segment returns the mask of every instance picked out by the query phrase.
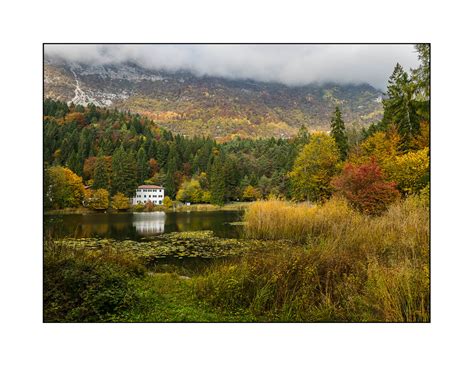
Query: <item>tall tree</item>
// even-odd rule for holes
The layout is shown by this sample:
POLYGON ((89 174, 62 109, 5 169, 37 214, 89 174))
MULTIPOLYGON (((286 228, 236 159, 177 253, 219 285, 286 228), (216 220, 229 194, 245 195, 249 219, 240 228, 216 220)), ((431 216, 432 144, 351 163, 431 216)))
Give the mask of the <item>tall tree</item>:
POLYGON ((411 139, 418 133, 419 127, 420 117, 417 113, 416 104, 414 97, 415 88, 415 84, 410 82, 408 74, 404 71, 402 66, 398 62, 388 82, 387 93, 387 99, 383 100, 384 112, 383 123, 388 126, 391 123, 395 123, 402 140, 401 146, 404 151, 408 147, 411 139))
POLYGON ((137 159, 137 179, 139 184, 141 184, 148 178, 149 168, 147 157, 145 151, 143 147, 141 147, 138 152, 137 159))
POLYGON ((348 140, 345 128, 344 122, 342 118, 341 112, 338 106, 336 106, 334 113, 331 119, 331 132, 330 134, 334 139, 339 150, 340 154, 341 160, 345 160, 347 158, 348 148, 348 140))
POLYGON ((339 161, 340 156, 336 143, 332 137, 321 133, 312 136, 310 141, 301 151, 295 161, 293 169, 290 173, 292 196, 297 200, 321 201, 329 197, 332 191, 330 184, 331 179, 337 170, 336 166, 339 161))
POLYGON ((226 198, 226 190, 225 167, 225 160, 223 156, 224 154, 220 151, 219 155, 214 158, 211 168, 210 175, 210 183, 211 203, 219 205, 224 205, 226 198))
POLYGON ((178 153, 176 147, 176 143, 172 143, 170 148, 166 165, 167 171, 165 181, 165 191, 168 196, 174 198, 176 194, 178 186, 179 186, 176 178, 176 174, 178 171, 178 153))
POLYGON ((133 157, 124 150, 123 145, 121 145, 119 149, 115 150, 115 151, 112 157, 112 194, 115 194, 119 192, 123 193, 129 197, 133 195, 136 189, 136 165, 133 157))
POLYGON ((93 182, 94 180, 93 187, 95 189, 105 189, 110 191, 110 182, 111 180, 110 167, 109 163, 105 157, 101 156, 96 159, 93 175, 93 182))

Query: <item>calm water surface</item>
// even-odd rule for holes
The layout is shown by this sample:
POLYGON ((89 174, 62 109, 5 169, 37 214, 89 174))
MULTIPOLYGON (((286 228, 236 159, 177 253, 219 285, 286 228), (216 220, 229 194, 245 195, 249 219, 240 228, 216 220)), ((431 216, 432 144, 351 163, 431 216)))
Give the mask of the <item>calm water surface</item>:
POLYGON ((164 233, 189 231, 212 230, 217 237, 238 237, 242 226, 230 224, 242 220, 243 211, 195 211, 193 212, 178 212, 166 213, 162 212, 140 213, 105 213, 83 214, 49 215, 44 216, 45 233, 51 232, 54 237, 94 237, 137 240, 143 237, 157 235, 164 233))

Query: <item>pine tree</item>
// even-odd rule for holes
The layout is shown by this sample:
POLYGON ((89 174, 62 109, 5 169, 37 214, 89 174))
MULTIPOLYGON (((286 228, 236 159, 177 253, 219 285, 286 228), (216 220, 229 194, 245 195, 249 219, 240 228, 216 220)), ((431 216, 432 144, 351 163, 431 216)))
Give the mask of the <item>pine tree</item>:
POLYGON ((130 198, 134 193, 136 188, 136 165, 132 155, 124 151, 123 145, 121 145, 120 148, 115 151, 112 157, 112 194, 115 194, 119 192, 123 193, 130 198))
POLYGON ((177 154, 176 144, 172 142, 170 149, 166 165, 167 166, 167 170, 165 182, 165 191, 167 195, 173 198, 175 197, 177 191, 178 185, 176 181, 176 172, 178 171, 177 154))
POLYGON ((334 113, 331 119, 331 131, 330 135, 333 137, 340 152, 341 160, 345 160, 347 158, 348 146, 348 140, 345 128, 344 122, 342 119, 341 112, 338 106, 336 106, 334 113))
POLYGON ((224 164, 223 153, 221 152, 214 160, 211 167, 210 176, 210 183, 211 203, 219 205, 223 205, 225 202, 226 193, 225 170, 224 164))
POLYGON ((383 124, 387 126, 394 122, 402 139, 401 149, 405 150, 408 146, 410 141, 418 132, 419 128, 419 117, 416 112, 416 104, 414 100, 415 84, 409 80, 408 74, 404 71, 401 65, 397 63, 393 73, 390 77, 388 82, 387 93, 388 98, 383 101, 384 111, 383 124))
POLYGON ((93 187, 95 189, 105 189, 110 191, 110 175, 109 166, 105 157, 98 157, 95 164, 93 175, 93 182, 94 180, 93 187))
POLYGON ((139 184, 142 184, 148 177, 149 171, 149 167, 147 159, 144 148, 142 147, 141 147, 138 152, 137 159, 137 179, 139 184))

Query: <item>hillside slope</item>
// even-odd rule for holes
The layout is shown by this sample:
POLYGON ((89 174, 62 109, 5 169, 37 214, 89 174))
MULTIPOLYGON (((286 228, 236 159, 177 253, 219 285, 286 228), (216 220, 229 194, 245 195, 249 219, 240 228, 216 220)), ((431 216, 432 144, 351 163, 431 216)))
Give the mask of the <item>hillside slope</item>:
POLYGON ((340 103, 345 121, 349 124, 365 125, 379 119, 382 113, 381 92, 367 84, 361 85, 340 85, 332 84, 289 87, 281 84, 256 82, 251 80, 231 80, 213 77, 198 77, 186 72, 169 73, 147 70, 133 64, 101 65, 89 65, 50 60, 45 60, 44 73, 44 97, 85 105, 89 103, 140 113, 151 118, 160 126, 175 132, 187 135, 207 135, 224 141, 234 136, 249 137, 288 137, 294 134, 303 123, 313 130, 327 130, 331 114, 336 104, 340 103))

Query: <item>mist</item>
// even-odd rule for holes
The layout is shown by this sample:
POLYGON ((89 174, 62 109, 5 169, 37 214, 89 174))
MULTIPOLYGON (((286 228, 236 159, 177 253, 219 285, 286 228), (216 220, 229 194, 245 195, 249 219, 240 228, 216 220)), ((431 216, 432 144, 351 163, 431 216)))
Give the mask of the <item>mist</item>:
POLYGON ((419 63, 414 45, 209 45, 175 45, 45 45, 45 56, 51 59, 60 59, 65 61, 92 64, 117 64, 125 62, 132 62, 147 69, 169 71, 188 71, 197 76, 213 76, 234 79, 249 79, 266 82, 276 82, 291 86, 300 86, 312 83, 324 83, 331 82, 343 84, 356 84, 367 83, 379 89, 384 89, 396 63, 400 63, 406 70, 417 67, 419 63))

